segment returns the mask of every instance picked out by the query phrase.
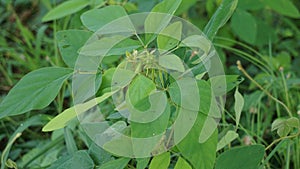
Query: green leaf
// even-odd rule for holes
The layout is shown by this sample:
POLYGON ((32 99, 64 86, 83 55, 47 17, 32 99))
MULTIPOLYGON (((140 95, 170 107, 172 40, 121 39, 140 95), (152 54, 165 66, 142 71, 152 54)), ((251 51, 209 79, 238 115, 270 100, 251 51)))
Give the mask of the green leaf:
POLYGON ((260 1, 262 0, 239 0, 238 4, 238 8, 246 10, 259 10, 263 8, 264 8, 264 4, 260 1))
POLYGON ((239 92, 237 87, 234 95, 235 101, 234 107, 236 120, 236 128, 238 127, 241 115, 242 109, 243 111, 244 103, 244 99, 243 97, 239 92))
POLYGON ((255 44, 259 46, 261 46, 269 44, 270 42, 274 43, 278 39, 275 31, 276 31, 272 26, 272 25, 263 20, 259 18, 256 18, 257 25, 257 29, 258 31, 256 36, 256 40, 255 44))
POLYGON ((179 157, 176 164, 174 169, 191 169, 193 168, 189 165, 190 164, 186 162, 183 158, 179 157))
POLYGON ((137 48, 141 47, 141 45, 139 41, 126 38, 127 37, 119 36, 115 36, 111 37, 105 37, 95 41, 91 42, 91 43, 84 46, 82 48, 80 51, 80 54, 90 56, 104 56, 121 55, 127 53, 125 52, 130 52, 137 48))
POLYGON ((256 40, 257 28, 257 24, 255 18, 249 13, 241 9, 237 9, 233 15, 231 21, 231 26, 235 34, 241 39, 246 42, 253 44, 256 40))
POLYGON ((65 31, 61 31, 57 32, 56 39, 57 37, 58 46, 63 60, 66 64, 66 65, 70 67, 74 67, 78 57, 79 53, 79 49, 84 46, 86 42, 92 35, 92 33, 90 32, 85 31, 81 30, 67 30, 65 31))
POLYGON ((294 18, 300 18, 300 14, 298 9, 297 8, 292 2, 291 0, 263 0, 263 4, 264 3, 278 13, 283 15, 286 16, 294 18))
POLYGON ((182 1, 180 5, 176 11, 175 14, 177 16, 181 15, 183 13, 188 11, 189 9, 190 8, 197 3, 197 0, 185 0, 183 1, 182 1))
POLYGON ((98 104, 102 102, 114 94, 117 91, 112 91, 114 92, 109 92, 104 94, 100 97, 90 100, 87 102, 80 104, 78 104, 72 107, 67 109, 58 115, 45 125, 42 130, 44 132, 56 130, 65 127, 68 123, 68 122, 77 116, 77 114, 80 114, 85 112, 98 104))
POLYGON ((180 40, 181 40, 182 28, 182 23, 178 21, 178 22, 173 23, 168 26, 160 32, 157 38, 157 43, 159 50, 162 50, 162 52, 169 50, 177 46, 180 40))
POLYGON ((145 169, 147 166, 150 160, 149 156, 148 158, 138 158, 136 159, 137 163, 136 169, 145 169))
POLYGON ((168 169, 169 163, 170 165, 170 152, 166 152, 157 156, 154 156, 152 160, 151 161, 149 168, 150 169, 168 169))
POLYGON ((130 100, 129 102, 133 105, 137 105, 138 102, 148 97, 152 91, 154 91, 156 88, 155 84, 149 79, 146 77, 142 75, 138 75, 138 76, 134 78, 129 87, 127 94, 130 100))
POLYGON ((104 150, 103 148, 99 146, 95 143, 93 142, 90 146, 88 152, 90 156, 93 160, 96 166, 97 165, 101 165, 113 159, 112 155, 104 150))
POLYGON ((258 166, 262 159, 264 155, 264 146, 260 145, 250 145, 252 146, 247 146, 229 149, 229 150, 223 153, 217 158, 216 163, 215 169, 224 169, 224 167, 230 169, 255 169, 259 168, 258 166), (231 160, 235 159, 234 160, 234 161, 231 160))
POLYGON ((235 88, 238 84, 242 82, 243 81, 238 79, 239 76, 237 75, 218 75, 220 76, 215 76, 210 78, 211 85, 213 89, 215 96, 221 96, 225 94, 235 88))
POLYGON ((151 12, 166 13, 173 15, 178 8, 182 1, 183 0, 163 0, 163 1, 155 6, 154 7, 151 11, 151 12))
POLYGON ((161 142, 167 141, 163 139, 165 139, 164 133, 166 130, 168 126, 170 114, 170 107, 168 104, 165 109, 161 114, 160 116, 156 118, 152 121, 147 123, 143 123, 135 122, 131 121, 131 136, 135 138, 148 138, 152 137, 149 142, 145 143, 146 141, 137 140, 137 141, 133 140, 133 146, 134 152, 136 156, 146 156, 152 153, 153 154, 161 153, 161 152, 166 150, 166 146, 158 144, 161 142), (143 147, 142 149, 140 148, 143 147))
POLYGON ((212 17, 209 22, 205 27, 204 32, 208 38, 209 40, 213 40, 218 31, 221 27, 225 25, 225 23, 229 20, 238 4, 238 0, 223 0, 221 4, 218 8, 217 10, 212 17))
POLYGON ((222 137, 220 141, 218 143, 217 147, 217 151, 218 151, 223 148, 237 138, 238 138, 239 135, 237 135, 239 134, 233 131, 229 130, 226 134, 226 135, 222 137))
POLYGON ((94 164, 93 161, 87 152, 88 151, 81 150, 79 151, 70 156, 66 156, 59 159, 51 165, 48 169, 60 169, 73 168, 92 169, 94 168, 94 164))
POLYGON ((206 115, 212 115, 212 117, 220 117, 214 113, 209 111, 215 111, 214 107, 216 107, 211 89, 211 87, 207 82, 203 80, 199 80, 195 81, 190 79, 191 78, 182 78, 174 82, 168 87, 168 91, 170 95, 171 100, 178 105, 185 109, 200 112, 206 115), (198 93, 194 92, 198 91, 198 93))
POLYGON ((167 69, 174 70, 180 72, 184 72, 185 70, 183 62, 177 55, 173 54, 171 54, 167 55, 159 56, 159 65, 167 69))
POLYGON ((122 6, 112 5, 108 6, 103 8, 90 10, 81 15, 81 20, 84 26, 85 26, 90 30, 95 32, 107 24, 119 18, 126 16, 127 14, 125 10, 122 6))
POLYGON ((181 0, 165 0, 155 6, 147 17, 145 21, 145 33, 149 33, 150 34, 146 34, 145 41, 146 45, 147 45, 155 39, 156 35, 157 34, 165 28, 169 23, 173 15, 181 3, 181 0), (161 14, 164 13, 166 14, 161 14))
POLYGON ((100 169, 124 169, 130 160, 129 158, 119 158, 119 159, 108 161, 110 162, 105 163, 98 168, 100 169))
MULTIPOLYGON (((45 124, 48 120, 48 117, 44 115, 37 115, 28 119, 19 126, 10 137, 5 148, 4 149, 1 155, 1 164, 5 164, 8 158, 10 150, 13 144, 16 140, 16 139, 20 137, 24 131, 25 130, 29 128, 31 126, 41 126, 45 124)), ((4 169, 5 165, 1 165, 1 169, 4 169)))
POLYGON ((206 55, 208 54, 211 48, 211 46, 212 46, 210 41, 205 37, 201 35, 194 35, 190 36, 186 38, 181 42, 179 46, 182 47, 187 47, 191 48, 195 47, 196 48, 200 48, 204 53, 206 55))
POLYGON ((57 95, 63 83, 72 75, 73 71, 72 69, 63 68, 59 67, 49 67, 45 68, 42 68, 29 73, 22 78, 10 91, 3 101, 1 102, 0 107, 0 119, 6 116, 18 115, 36 109, 42 109, 49 105, 53 101, 57 95))
POLYGON ((185 159, 186 159, 192 164, 193 168, 202 169, 212 169, 214 165, 216 155, 217 141, 217 133, 216 129, 215 131, 207 141, 203 143, 199 143, 199 138, 200 132, 202 129, 204 125, 206 117, 199 113, 196 121, 193 127, 187 135, 177 146, 177 147, 185 159))
POLYGON ((48 12, 43 18, 42 21, 45 22, 61 18, 68 15, 72 14, 79 11, 84 8, 88 5, 89 5, 90 1, 88 0, 70 0, 65 2, 64 2, 48 12))
POLYGON ((69 154, 74 154, 77 150, 78 152, 78 148, 77 148, 75 140, 71 129, 67 127, 68 128, 64 128, 64 136, 67 150, 69 154))
POLYGON ((277 130, 277 134, 281 137, 285 137, 286 136, 291 132, 292 128, 298 128, 298 130, 300 126, 299 119, 295 117, 292 117, 288 119, 284 119, 280 118, 281 119, 277 119, 272 123, 272 127, 271 130, 273 131, 277 130))

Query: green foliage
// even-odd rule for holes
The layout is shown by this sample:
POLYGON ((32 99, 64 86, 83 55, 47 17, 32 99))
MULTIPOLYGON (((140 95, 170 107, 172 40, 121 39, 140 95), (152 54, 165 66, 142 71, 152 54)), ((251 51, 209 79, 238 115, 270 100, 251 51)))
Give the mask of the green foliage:
POLYGON ((196 121, 193 127, 186 137, 179 143, 177 147, 185 158, 191 163, 194 168, 201 169, 213 168, 215 160, 216 155, 217 141, 217 131, 215 131, 211 137, 205 142, 203 143, 199 143, 199 135, 203 126, 205 119, 204 115, 198 114, 197 120, 196 121))
POLYGON ((118 158, 120 159, 113 160, 106 163, 105 163, 99 167, 97 168, 102 169, 113 169, 111 168, 118 169, 124 169, 127 164, 130 160, 131 159, 125 158, 118 158))
POLYGON ((234 12, 236 7, 238 3, 238 0, 223 0, 220 6, 214 14, 209 22, 206 26, 204 30, 204 34, 205 33, 209 40, 213 40, 216 34, 221 27, 225 25, 225 24, 230 18, 234 12))
POLYGON ((106 93, 101 96, 84 103, 75 105, 76 106, 67 109, 53 119, 43 127, 43 131, 51 131, 59 129, 65 127, 68 123, 69 121, 73 119, 78 115, 87 111, 98 104, 104 101, 115 93, 116 92, 110 92, 106 93))
POLYGON ((234 95, 235 101, 234 109, 235 109, 236 126, 236 128, 238 127, 241 115, 241 113, 243 109, 244 104, 244 100, 243 96, 239 93, 238 88, 237 88, 234 95))
POLYGON ((1 23, 0 38, 0 95, 0 137, 1 169, 10 168, 88 168, 113 169, 134 168, 215 169, 300 168, 299 147, 300 124, 298 116, 300 109, 299 46, 299 23, 294 20, 300 18, 299 8, 300 2, 293 0, 210 0, 203 1, 189 0, 168 0, 142 1, 108 0, 28 1, 0 1, 1 23), (210 53, 215 47, 220 57, 226 75, 211 74, 210 70, 216 68, 208 59, 217 53, 210 53), (205 36, 199 35, 186 36, 190 31, 179 20, 172 18, 174 14, 187 20, 198 27, 203 28, 205 36), (147 21, 134 28, 131 19, 128 15, 146 11, 154 12, 144 16, 147 21), (113 139, 100 147, 95 138, 103 138, 102 132, 113 139), (76 68, 93 62, 98 68, 92 72, 76 68), (155 136, 156 142, 129 140, 125 137, 142 139, 155 136), (108 35, 101 34, 99 30, 111 31, 117 34, 108 35), (71 76, 75 81, 79 78, 79 85, 71 85, 71 76), (120 157, 119 152, 126 152, 131 158, 120 157), (137 35, 141 29, 151 33, 137 35), (95 88, 95 97, 91 97, 91 87, 95 88), (235 66, 237 60, 241 60, 243 65, 235 66), (103 61, 97 66, 99 56, 103 61), (190 78, 191 73, 195 73, 195 79, 190 78), (89 86, 89 82, 95 82, 95 86, 89 86), (132 36, 120 32, 131 32, 132 36), (149 48, 160 48, 157 50, 146 50, 149 48), (135 158, 137 154, 145 157, 135 158), (81 100, 75 100, 82 96, 81 100))
POLYGON ((83 168, 90 169, 94 168, 94 164, 87 151, 81 150, 78 151, 72 155, 65 156, 59 159, 48 168, 52 169, 56 169, 73 168, 83 168))
POLYGON ((179 157, 179 159, 177 161, 174 169, 184 169, 182 168, 187 169, 191 169, 193 168, 189 165, 190 164, 186 162, 183 158, 179 157))
POLYGON ((168 167, 170 163, 170 154, 171 153, 167 152, 165 153, 164 153, 160 155, 156 156, 151 160, 150 164, 149 169, 154 169, 159 168, 164 169, 168 169, 168 167))
POLYGON ((62 31, 58 32, 56 36, 59 49, 63 60, 68 67, 74 67, 78 57, 80 48, 85 44, 88 39, 92 34, 93 33, 85 31, 79 30, 65 30, 67 31, 62 31))
POLYGON ((272 131, 277 130, 277 134, 281 137, 285 137, 286 136, 291 132, 293 128, 295 128, 299 130, 300 128, 300 126, 299 119, 295 117, 290 117, 292 118, 284 119, 276 119, 272 124, 272 131))
POLYGON ((71 76, 73 71, 72 69, 56 67, 50 67, 46 68, 43 68, 32 72, 23 77, 9 93, 5 99, 1 102, 0 107, 0 118, 7 116, 22 114, 29 111, 36 109, 40 109, 44 108, 50 104, 54 99, 57 95, 61 87, 66 80, 71 76))
POLYGON ((264 0, 263 3, 264 3, 270 7, 270 8, 283 15, 286 16, 294 18, 298 18, 300 17, 300 13, 298 8, 294 5, 292 1, 288 0, 264 0))
POLYGON ((53 20, 61 18, 66 16, 77 12, 86 7, 90 2, 87 0, 70 0, 61 4, 50 11, 43 17, 42 21, 44 22, 53 20))
POLYGON ((216 169, 223 169, 224 167, 225 166, 231 169, 237 169, 241 168, 246 169, 257 169, 259 164, 261 161, 264 155, 264 147, 261 145, 253 145, 251 146, 240 147, 229 149, 231 150, 226 151, 219 156, 216 161, 216 169), (235 161, 231 160, 235 159, 235 161))
POLYGON ((254 43, 256 40, 257 28, 257 24, 255 19, 251 14, 246 11, 239 9, 237 9, 233 15, 232 17, 231 24, 232 29, 237 35, 240 39, 249 43, 254 43))
POLYGON ((127 14, 123 7, 119 6, 108 6, 100 9, 96 9, 90 10, 86 12, 81 15, 81 20, 84 26, 88 28, 90 30, 95 32, 96 31, 100 29, 107 24, 116 19, 126 16, 127 14), (107 17, 102 17, 102 16, 106 16, 107 17))

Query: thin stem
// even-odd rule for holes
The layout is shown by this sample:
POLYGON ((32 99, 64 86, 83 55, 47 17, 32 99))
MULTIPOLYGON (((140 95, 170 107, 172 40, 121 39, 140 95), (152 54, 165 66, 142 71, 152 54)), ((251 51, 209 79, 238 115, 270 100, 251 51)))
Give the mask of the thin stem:
POLYGON ((137 37, 139 41, 144 47, 145 48, 147 48, 147 46, 145 46, 145 45, 138 34, 136 32, 134 33, 136 37, 137 37))
POLYGON ((219 44, 214 44, 215 46, 223 48, 231 51, 236 53, 238 55, 247 60, 251 62, 263 71, 268 74, 272 73, 272 70, 268 67, 263 67, 266 65, 259 60, 247 53, 237 49, 229 47, 225 45, 219 44))
POLYGON ((288 107, 291 107, 291 104, 289 98, 288 90, 285 77, 284 76, 283 69, 284 68, 280 67, 280 72, 283 84, 285 93, 286 101, 288 107))
POLYGON ((269 146, 265 148, 265 152, 266 151, 269 149, 274 145, 282 140, 287 139, 289 139, 297 137, 300 135, 300 132, 296 133, 298 134, 283 137, 277 139, 272 142, 269 146))
POLYGON ((286 110, 290 117, 294 117, 293 116, 290 110, 289 109, 284 103, 273 96, 266 90, 257 82, 249 75, 243 67, 240 61, 237 61, 237 66, 240 71, 252 82, 267 95, 276 102, 283 106, 286 110))

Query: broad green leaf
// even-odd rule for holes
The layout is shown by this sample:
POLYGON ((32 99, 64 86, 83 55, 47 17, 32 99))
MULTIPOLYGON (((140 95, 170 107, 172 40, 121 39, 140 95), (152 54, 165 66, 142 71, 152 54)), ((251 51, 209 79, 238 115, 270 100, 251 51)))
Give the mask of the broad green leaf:
POLYGON ((92 4, 90 5, 94 6, 95 9, 99 8, 105 5, 106 3, 106 1, 104 0, 96 0, 92 1, 92 4))
POLYGON ((3 101, 1 102, 0 107, 0 119, 6 116, 18 115, 36 109, 42 109, 49 105, 55 98, 64 82, 72 75, 73 71, 72 69, 63 68, 59 67, 48 67, 46 68, 42 68, 29 73, 22 78, 10 91, 3 101))
POLYGON ((260 1, 262 0, 239 0, 238 3, 238 8, 246 10, 260 10, 260 9, 264 8, 264 4, 260 1))
POLYGON ((238 127, 241 115, 242 109, 243 111, 244 103, 244 99, 243 97, 238 90, 238 89, 237 87, 234 95, 235 101, 234 107, 236 120, 236 128, 238 127))
POLYGON ((13 144, 16 140, 16 139, 20 137, 24 131, 25 130, 32 126, 41 126, 45 124, 48 121, 48 117, 44 115, 37 115, 28 119, 19 126, 10 137, 7 143, 7 144, 2 152, 1 157, 1 165, 1 169, 4 169, 5 167, 5 165, 4 165, 7 160, 8 159, 10 150, 13 144))
POLYGON ((232 90, 234 88, 240 83, 243 81, 238 79, 239 76, 237 75, 218 75, 220 76, 215 76, 210 78, 210 82, 215 96, 221 96, 232 90))
POLYGON ((104 56, 121 55, 126 53, 127 51, 130 52, 137 48, 141 47, 141 45, 139 41, 126 38, 127 37, 119 36, 115 36, 111 37, 105 37, 95 41, 82 47, 81 51, 80 49, 80 54, 90 56, 104 56))
POLYGON ((185 12, 187 12, 189 9, 190 8, 197 3, 197 0, 183 0, 178 8, 175 13, 176 16, 178 16, 185 12))
POLYGON ((99 146, 95 143, 93 142, 89 147, 89 148, 88 152, 90 156, 93 160, 95 164, 96 165, 100 165, 100 166, 105 163, 113 159, 112 155, 104 150, 103 148, 99 146))
POLYGON ((122 6, 113 5, 102 8, 90 10, 81 15, 81 20, 84 26, 85 26, 90 30, 95 32, 107 24, 119 18, 126 16, 127 14, 125 10, 122 6))
POLYGON ((223 148, 237 138, 238 138, 239 134, 238 136, 238 133, 235 132, 230 130, 230 131, 227 132, 225 136, 224 135, 218 143, 217 147, 217 151, 218 151, 223 148))
POLYGON ((212 17, 209 22, 205 27, 204 32, 208 38, 209 40, 213 40, 218 31, 230 18, 238 4, 238 0, 223 0, 221 4, 218 8, 217 10, 212 17))
POLYGON ((288 119, 276 119, 272 124, 272 131, 277 130, 277 134, 281 137, 287 136, 287 135, 291 132, 292 128, 299 128, 300 126, 299 119, 295 117, 292 117, 288 119))
POLYGON ((149 141, 149 142, 138 140, 137 141, 133 140, 133 146, 134 152, 136 156, 146 156, 152 153, 153 154, 161 153, 161 152, 166 150, 166 148, 164 145, 160 145, 160 142, 166 142, 164 134, 168 126, 170 114, 170 107, 168 104, 167 106, 160 116, 154 119, 153 121, 146 123, 133 122, 133 121, 130 122, 131 126, 131 136, 135 138, 154 138, 149 141), (143 147, 142 149, 140 148, 143 147))
MULTIPOLYGON (((149 122, 152 122, 160 116, 163 115, 167 107, 167 97, 165 93, 161 91, 155 91, 156 87, 154 83, 149 79, 142 75, 138 75, 132 82, 129 86, 128 90, 126 94, 126 105, 130 113, 129 120, 141 123, 144 123, 149 124, 149 122)), ((161 126, 157 125, 158 128, 153 128, 157 132, 153 131, 154 133, 159 132, 156 130, 160 130, 161 126)), ((134 127, 133 131, 134 130, 138 130, 139 127, 134 127)), ((153 130, 149 130, 149 133, 151 131, 153 130)), ((163 118, 164 119, 167 121, 167 119, 163 118)), ((139 124, 135 125, 139 126, 139 124)), ((143 125, 141 124, 141 126, 145 126, 143 125)), ((148 132, 144 133, 144 134, 148 133, 148 132)), ((138 137, 137 135, 134 136, 138 137)))
POLYGON ((178 21, 178 22, 173 23, 171 24, 161 31, 157 37, 157 43, 159 50, 162 50, 162 52, 169 50, 177 46, 180 40, 181 40, 182 28, 182 23, 178 21))
POLYGON ((166 13, 173 15, 178 8, 182 1, 183 0, 164 0, 155 6, 154 7, 151 11, 151 12, 166 13))
POLYGON ((154 156, 152 160, 151 161, 149 168, 150 169, 168 169, 168 165, 169 167, 171 157, 170 156, 170 152, 166 152, 157 156, 154 156))
POLYGON ((215 131, 207 141, 203 143, 199 143, 199 138, 200 132, 204 124, 206 117, 199 113, 196 121, 193 127, 188 134, 177 146, 177 147, 185 159, 186 159, 192 164, 193 168, 202 169, 211 169, 213 168, 216 156, 217 140, 217 133, 216 129, 215 131))
MULTIPOLYGON (((173 102, 185 109, 199 112, 200 97, 201 95, 198 86, 197 81, 192 78, 186 77, 188 78, 183 78, 179 79, 169 85, 168 90, 172 102, 173 102)), ((204 90, 202 91, 206 93, 206 91, 207 90, 204 90)), ((205 95, 202 96, 206 96, 206 94, 205 95)), ((205 100, 207 99, 202 99, 205 100)))
POLYGON ((155 84, 149 79, 146 77, 142 75, 138 75, 138 76, 134 78, 134 79, 131 83, 128 90, 127 94, 130 100, 130 103, 133 105, 137 105, 138 102, 144 99, 149 96, 151 92, 155 90, 156 88, 155 84))
POLYGON ((230 149, 221 154, 217 159, 215 169, 224 169, 224 167, 228 168, 229 169, 255 169, 259 168, 258 166, 262 159, 264 155, 264 146, 260 145, 253 145, 249 146, 246 146, 235 148, 230 149))
POLYGON ((84 46, 86 42, 92 35, 92 33, 90 32, 85 31, 81 30, 68 30, 64 31, 61 31, 57 32, 56 39, 57 37, 58 46, 63 60, 69 68, 70 67, 74 67, 78 57, 79 53, 79 49, 84 46))
POLYGON ((193 168, 189 165, 190 164, 186 162, 183 158, 179 157, 174 168, 175 169, 191 169, 193 168))
POLYGON ((92 169, 95 167, 93 161, 87 152, 88 151, 81 150, 79 151, 70 156, 66 156, 59 159, 50 166, 49 169, 60 169, 73 168, 92 169))
POLYGON ((145 169, 147 166, 150 160, 150 158, 138 158, 136 159, 137 163, 136 169, 145 169))
MULTIPOLYGON (((168 87, 168 91, 170 95, 172 101, 183 108, 188 110, 199 111, 204 114, 208 115, 210 111, 215 109, 211 109, 211 106, 215 106, 213 102, 211 87, 206 81, 202 80, 193 81, 188 78, 183 78, 174 82, 168 87)), ((212 116, 215 117, 217 116, 212 116)))
POLYGON ((188 37, 183 40, 182 41, 179 46, 182 47, 183 47, 200 48, 204 53, 206 55, 208 54, 210 50, 212 45, 210 41, 205 37, 201 35, 193 35, 188 37))
POLYGON ((300 123, 298 118, 294 117, 292 117, 288 119, 287 118, 286 122, 289 127, 298 128, 300 127, 300 123))
MULTIPOLYGON (((216 132, 218 125, 218 124, 215 118, 211 117, 212 116, 207 116, 205 120, 204 124, 201 130, 199 138, 199 143, 204 143, 216 132)), ((219 116, 218 118, 220 118, 220 113, 219 116)))
POLYGON ((88 5, 89 5, 90 1, 88 0, 71 0, 64 2, 51 10, 43 17, 42 21, 45 22, 61 18, 79 11, 84 8, 88 5))
POLYGON ((183 62, 177 55, 173 54, 171 54, 167 55, 159 56, 159 65, 167 69, 174 70, 180 72, 184 72, 185 70, 183 62))
POLYGON ((113 95, 116 91, 112 91, 114 92, 110 92, 106 93, 99 97, 93 99, 81 104, 78 104, 72 107, 67 109, 58 115, 54 118, 48 123, 44 126, 42 130, 45 132, 50 131, 56 130, 65 127, 68 123, 68 122, 77 116, 77 114, 79 114, 83 113, 88 110, 107 99, 108 98, 113 95))
POLYGON ((263 4, 264 3, 272 9, 278 13, 283 15, 286 16, 294 18, 300 18, 300 14, 298 9, 297 8, 293 3, 291 0, 263 0, 263 4))
POLYGON ((145 39, 145 44, 147 45, 155 39, 156 35, 157 34, 165 28, 169 23, 173 15, 181 3, 181 0, 165 0, 155 6, 147 17, 144 24, 145 24, 145 33, 147 33, 145 39))
POLYGON ((129 158, 119 158, 119 159, 108 161, 110 162, 105 163, 98 168, 100 169, 124 169, 130 160, 129 158))
POLYGON ((257 27, 258 32, 257 30, 256 40, 255 44, 259 46, 261 46, 269 44, 270 42, 275 43, 278 38, 275 31, 277 31, 272 27, 273 26, 262 19, 256 17, 257 27))
POLYGON ((257 24, 255 18, 249 13, 248 12, 241 9, 237 9, 233 15, 231 21, 231 25, 232 29, 234 32, 238 37, 246 42, 253 44, 256 40, 257 28, 257 24))

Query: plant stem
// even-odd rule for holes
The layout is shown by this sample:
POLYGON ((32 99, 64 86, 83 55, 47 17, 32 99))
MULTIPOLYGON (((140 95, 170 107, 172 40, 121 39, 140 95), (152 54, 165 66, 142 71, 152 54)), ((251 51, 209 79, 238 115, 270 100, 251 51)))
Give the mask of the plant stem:
POLYGON ((296 133, 298 134, 283 137, 277 139, 273 141, 270 145, 265 148, 265 151, 269 149, 275 144, 278 142, 282 141, 281 140, 294 138, 299 136, 300 134, 300 132, 296 133))
POLYGON ((268 96, 276 102, 283 106, 291 118, 292 117, 293 117, 292 113, 291 112, 287 106, 281 101, 276 98, 266 90, 257 82, 249 75, 243 67, 240 61, 238 59, 237 64, 237 66, 240 71, 252 82, 260 89, 268 96))
POLYGON ((284 76, 283 69, 281 66, 280 71, 280 72, 283 84, 285 93, 286 101, 288 107, 291 107, 291 104, 289 98, 288 90, 285 77, 284 76))

